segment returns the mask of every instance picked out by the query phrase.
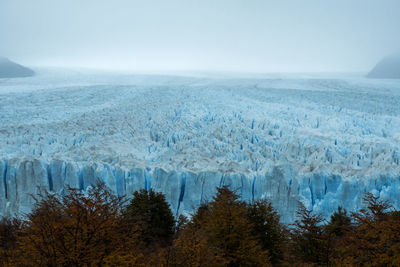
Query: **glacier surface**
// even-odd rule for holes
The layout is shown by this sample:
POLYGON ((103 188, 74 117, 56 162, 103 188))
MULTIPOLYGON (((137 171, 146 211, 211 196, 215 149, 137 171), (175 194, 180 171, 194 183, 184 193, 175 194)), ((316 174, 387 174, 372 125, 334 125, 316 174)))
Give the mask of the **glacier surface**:
POLYGON ((141 188, 151 188, 164 193, 174 213, 188 215, 201 203, 210 200, 220 185, 229 185, 238 192, 243 200, 269 198, 281 214, 283 223, 293 223, 299 200, 307 207, 327 217, 339 204, 351 211, 361 208, 364 192, 371 192, 392 203, 395 207, 400 208, 400 130, 400 80, 369 80, 356 75, 233 75, 229 74, 211 75, 206 74, 170 75, 134 75, 65 70, 42 69, 33 77, 22 79, 0 79, 0 215, 24 214, 30 211, 34 202, 31 196, 37 193, 40 188, 62 193, 68 185, 85 190, 99 178, 120 195, 129 195, 141 188))

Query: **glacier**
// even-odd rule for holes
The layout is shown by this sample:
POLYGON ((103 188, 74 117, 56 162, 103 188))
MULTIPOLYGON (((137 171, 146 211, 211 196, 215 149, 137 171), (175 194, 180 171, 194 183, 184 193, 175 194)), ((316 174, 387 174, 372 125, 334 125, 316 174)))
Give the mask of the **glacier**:
POLYGON ((163 192, 175 215, 190 215, 200 204, 211 200, 218 186, 228 185, 247 201, 268 198, 279 212, 283 223, 290 223, 295 220, 299 202, 327 218, 340 205, 351 211, 361 208, 364 192, 370 192, 400 208, 400 80, 369 80, 360 75, 328 74, 215 74, 203 73, 135 74, 63 69, 39 69, 36 76, 22 79, 0 79, 0 217, 28 213, 32 208, 34 201, 32 197, 42 189, 62 193, 70 186, 85 190, 99 179, 103 181, 117 194, 131 196, 134 191, 144 188, 163 192))

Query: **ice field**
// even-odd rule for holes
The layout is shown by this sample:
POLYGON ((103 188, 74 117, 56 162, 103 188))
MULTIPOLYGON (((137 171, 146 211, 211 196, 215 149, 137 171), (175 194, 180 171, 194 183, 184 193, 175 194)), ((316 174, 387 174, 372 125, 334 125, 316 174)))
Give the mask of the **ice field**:
POLYGON ((28 195, 37 192, 39 186, 61 193, 67 184, 84 190, 98 179, 104 180, 116 193, 129 195, 140 188, 152 188, 165 194, 175 214, 189 214, 201 203, 211 199, 217 186, 227 184, 241 194, 242 199, 250 201, 261 198, 269 198, 282 216, 282 222, 293 222, 299 200, 308 208, 327 216, 340 204, 351 211, 361 207, 363 194, 370 191, 400 209, 400 80, 377 80, 364 78, 360 75, 271 75, 187 73, 183 75, 135 75, 81 71, 41 69, 35 77, 0 80, 0 216, 28 212, 34 200, 28 195))

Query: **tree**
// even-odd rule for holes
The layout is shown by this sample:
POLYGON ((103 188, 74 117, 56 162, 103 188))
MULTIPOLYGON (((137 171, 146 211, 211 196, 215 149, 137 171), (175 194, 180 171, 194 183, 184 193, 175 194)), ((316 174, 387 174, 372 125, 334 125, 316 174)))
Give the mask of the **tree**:
POLYGON ((340 206, 339 206, 335 212, 331 215, 330 220, 324 227, 326 243, 326 247, 325 262, 327 266, 334 264, 335 265, 344 265, 341 261, 343 254, 341 250, 344 247, 347 236, 353 230, 351 218, 347 215, 347 211, 340 206))
POLYGON ((252 234, 253 226, 247 217, 246 203, 238 200, 239 196, 228 188, 228 186, 217 188, 217 194, 213 197, 213 201, 201 207, 193 217, 193 219, 188 228, 183 232, 182 237, 189 239, 185 241, 186 247, 190 253, 186 253, 186 255, 197 255, 199 260, 196 262, 208 260, 204 257, 210 257, 214 266, 270 266, 268 252, 261 247, 257 240, 252 234), (190 247, 197 247, 197 252, 190 252, 190 247))
POLYGON ((332 234, 336 237, 343 237, 347 232, 351 230, 351 220, 350 216, 347 215, 347 211, 340 206, 339 206, 335 212, 331 215, 330 220, 326 226, 326 231, 332 234))
POLYGON ((300 207, 297 213, 299 219, 295 221, 291 236, 292 248, 297 261, 299 261, 309 265, 321 265, 325 262, 326 250, 326 240, 324 234, 323 222, 323 218, 319 215, 312 214, 312 211, 307 209, 300 202, 300 207))
POLYGON ((174 242, 173 247, 173 258, 172 263, 176 266, 190 266, 194 267, 211 266, 226 266, 226 260, 218 256, 212 246, 210 246, 208 238, 206 233, 200 228, 196 227, 193 222, 189 222, 174 242))
POLYGON ((99 183, 93 188, 88 190, 87 195, 76 189, 68 188, 66 195, 62 196, 45 192, 40 196, 41 200, 36 203, 32 212, 27 216, 27 220, 22 228, 18 241, 21 253, 21 265, 30 266, 91 266, 104 264, 104 259, 113 251, 117 249, 124 240, 124 236, 119 230, 123 222, 121 215, 123 199, 115 196, 103 183, 99 183))
POLYGON ((392 211, 391 205, 386 201, 380 201, 379 198, 368 192, 363 199, 367 209, 362 209, 358 212, 352 214, 355 224, 355 228, 353 232, 347 236, 346 243, 346 249, 342 250, 343 258, 343 262, 348 265, 367 266, 399 266, 400 262, 400 217, 398 211, 392 211))
POLYGON ((162 246, 166 246, 171 244, 174 233, 175 220, 168 203, 166 202, 165 197, 162 193, 152 191, 152 189, 148 190, 142 190, 134 192, 134 196, 130 203, 126 208, 124 212, 124 216, 132 226, 137 226, 136 230, 140 232, 139 235, 145 246, 157 244, 162 246))
POLYGON ((258 200, 253 203, 247 205, 247 217, 253 225, 252 232, 251 230, 253 236, 256 237, 259 243, 263 249, 268 251, 270 256, 271 263, 276 264, 283 260, 283 249, 285 241, 284 233, 282 225, 280 223, 280 217, 277 212, 267 200, 258 200))
POLYGON ((15 217, 14 219, 2 218, 0 222, 0 266, 5 266, 12 265, 13 259, 16 255, 17 241, 17 233, 21 226, 21 221, 15 217))
POLYGON ((183 215, 180 215, 176 221, 174 231, 174 238, 178 237, 180 234, 185 228, 188 225, 189 221, 187 217, 183 215))
POLYGON ((383 257, 386 262, 388 262, 388 265, 396 266, 400 266, 400 211, 393 211, 388 213, 388 217, 383 226, 383 234, 382 234, 384 242, 383 243, 386 248, 385 253, 383 257))
POLYGON ((191 217, 190 221, 186 221, 186 218, 182 218, 178 223, 178 225, 184 225, 178 228, 177 234, 173 244, 173 255, 172 265, 177 266, 225 266, 225 260, 217 257, 216 252, 209 244, 207 235, 202 227, 204 226, 204 222, 208 219, 207 215, 209 211, 208 203, 202 203, 191 217))

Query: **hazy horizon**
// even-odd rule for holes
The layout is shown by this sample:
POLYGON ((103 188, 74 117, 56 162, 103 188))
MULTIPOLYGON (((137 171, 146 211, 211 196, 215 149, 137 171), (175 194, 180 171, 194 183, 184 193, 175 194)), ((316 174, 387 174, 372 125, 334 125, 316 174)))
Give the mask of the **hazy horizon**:
POLYGON ((398 31, 400 24, 400 1, 394 0, 375 1, 371 0, 338 1, 330 2, 313 0, 307 1, 209 1, 167 1, 89 0, 85 1, 71 0, 52 1, 48 0, 0 0, 0 55, 29 66, 47 66, 91 68, 114 70, 147 71, 204 71, 269 73, 290 72, 368 72, 382 57, 400 52, 400 35, 398 31))

